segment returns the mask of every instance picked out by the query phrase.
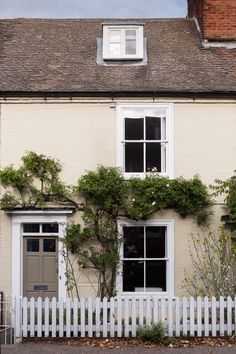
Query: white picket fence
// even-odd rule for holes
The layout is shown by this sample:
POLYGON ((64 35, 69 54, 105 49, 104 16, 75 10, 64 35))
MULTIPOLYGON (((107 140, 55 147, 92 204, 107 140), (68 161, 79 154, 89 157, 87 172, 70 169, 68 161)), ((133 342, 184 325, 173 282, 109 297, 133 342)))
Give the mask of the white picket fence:
POLYGON ((98 298, 94 299, 88 298, 79 300, 63 299, 48 299, 22 298, 15 299, 15 310, 14 323, 16 338, 27 337, 125 337, 136 337, 137 326, 146 324, 148 325, 162 321, 166 328, 166 335, 171 336, 196 336, 200 337, 205 336, 230 336, 236 334, 236 300, 229 297, 226 299, 222 297, 217 301, 215 297, 211 298, 192 297, 186 298, 128 297, 117 297, 109 299, 104 298, 102 301, 98 298))

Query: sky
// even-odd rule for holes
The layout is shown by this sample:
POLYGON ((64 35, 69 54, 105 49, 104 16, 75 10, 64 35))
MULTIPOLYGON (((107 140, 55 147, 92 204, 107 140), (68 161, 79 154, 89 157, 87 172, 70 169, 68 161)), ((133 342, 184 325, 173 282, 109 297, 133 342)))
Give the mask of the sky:
POLYGON ((81 18, 88 17, 92 18, 96 17, 101 18, 136 17, 168 18, 171 17, 185 17, 187 12, 187 0, 0 0, 0 18, 32 17, 41 18, 81 18))

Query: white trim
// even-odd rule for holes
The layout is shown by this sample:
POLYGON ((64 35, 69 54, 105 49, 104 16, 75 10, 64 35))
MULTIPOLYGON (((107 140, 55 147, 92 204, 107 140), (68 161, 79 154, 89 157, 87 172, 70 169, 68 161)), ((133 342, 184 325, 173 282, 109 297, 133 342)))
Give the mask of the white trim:
MULTIPOLYGON (((29 212, 20 211, 16 211, 16 213, 13 212, 12 219, 12 295, 15 297, 19 297, 23 296, 23 242, 22 223, 59 223, 59 228, 58 237, 63 239, 67 220, 66 213, 62 214, 55 211, 53 213, 47 213, 46 210, 43 214, 38 211, 30 214, 29 212)), ((58 295, 59 298, 66 298, 66 286, 65 265, 62 253, 62 244, 60 241, 58 244, 58 295)), ((43 234, 38 234, 38 236, 46 236, 43 234)))
POLYGON ((173 103, 159 104, 154 103, 144 104, 121 104, 117 103, 116 118, 117 139, 116 150, 117 150, 116 157, 116 164, 121 170, 124 174, 125 178, 137 177, 144 178, 148 173, 124 173, 124 150, 121 145, 124 138, 124 122, 125 114, 132 114, 132 117, 140 117, 144 115, 151 114, 156 115, 155 111, 161 110, 165 110, 166 124, 166 139, 168 142, 166 145, 166 173, 160 173, 160 176, 171 178, 174 178, 173 165, 174 158, 173 157, 173 103))
MULTIPOLYGON (((124 219, 119 219, 117 223, 118 223, 118 231, 120 235, 122 235, 124 226, 167 226, 167 252, 168 257, 166 274, 167 276, 167 292, 123 292, 123 287, 122 274, 121 263, 120 268, 117 274, 116 281, 117 296, 149 296, 149 295, 161 297, 174 297, 174 220, 168 219, 159 220, 139 221, 135 221, 124 219)), ((122 258, 123 252, 123 244, 121 244, 120 251, 120 258, 122 258)))
POLYGON ((122 24, 124 25, 103 25, 103 59, 106 60, 139 60, 143 59, 144 52, 143 25, 126 25, 122 24), (125 54, 125 30, 128 30, 126 29, 135 30, 136 32, 136 54, 133 55, 129 54, 125 54), (120 31, 120 39, 121 51, 120 55, 112 55, 110 51, 110 31, 111 31, 114 30, 120 31))
POLYGON ((75 211, 73 210, 10 210, 5 212, 8 214, 17 215, 64 215, 71 214, 75 211))

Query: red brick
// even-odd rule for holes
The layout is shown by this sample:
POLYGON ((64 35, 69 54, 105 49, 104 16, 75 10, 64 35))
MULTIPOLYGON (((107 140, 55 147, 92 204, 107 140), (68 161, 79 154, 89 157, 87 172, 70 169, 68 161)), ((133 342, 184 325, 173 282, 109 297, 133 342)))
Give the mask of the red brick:
POLYGON ((191 17, 195 16, 198 20, 204 37, 206 39, 219 39, 223 40, 236 39, 236 0, 188 0, 188 16, 191 17))

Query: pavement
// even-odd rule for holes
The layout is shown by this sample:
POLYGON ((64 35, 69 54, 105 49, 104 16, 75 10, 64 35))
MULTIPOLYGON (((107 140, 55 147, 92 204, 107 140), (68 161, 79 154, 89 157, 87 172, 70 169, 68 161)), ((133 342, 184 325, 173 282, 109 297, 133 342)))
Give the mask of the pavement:
POLYGON ((133 347, 128 347, 128 346, 111 349, 112 348, 104 348, 88 346, 68 345, 51 343, 22 343, 13 346, 9 345, 2 346, 2 354, 89 354, 97 354, 106 352, 110 352, 112 354, 128 353, 135 354, 151 354, 155 353, 162 354, 207 354, 211 353, 216 354, 229 354, 233 353, 236 354, 236 345, 229 346, 228 343, 222 347, 218 347, 200 346, 184 348, 157 348, 133 347))

